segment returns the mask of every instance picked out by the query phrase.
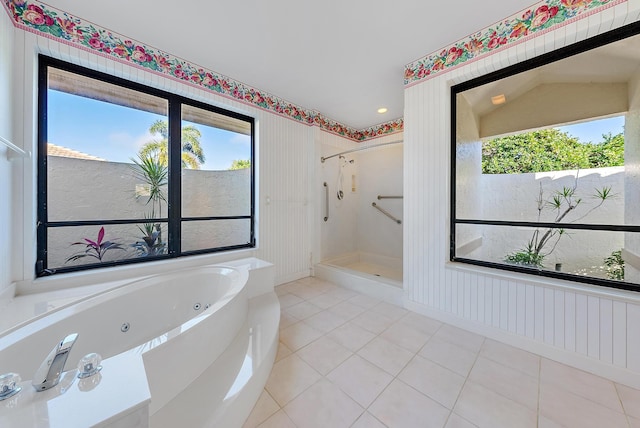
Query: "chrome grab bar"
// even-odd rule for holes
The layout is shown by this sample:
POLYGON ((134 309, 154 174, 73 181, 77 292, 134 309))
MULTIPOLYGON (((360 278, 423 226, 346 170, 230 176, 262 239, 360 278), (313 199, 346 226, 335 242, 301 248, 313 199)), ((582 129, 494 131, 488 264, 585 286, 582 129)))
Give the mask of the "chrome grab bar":
POLYGON ((374 202, 372 202, 372 206, 391 219, 398 224, 400 224, 403 222, 402 221, 396 218, 391 214, 385 210, 381 208, 374 202))
POLYGON ((326 216, 324 217, 324 221, 327 222, 329 217, 329 190, 328 186, 326 182, 323 183, 323 184, 325 188, 325 196, 326 212, 326 216))
POLYGON ((385 199, 403 199, 403 196, 384 196, 378 195, 377 198, 378 200, 385 199))

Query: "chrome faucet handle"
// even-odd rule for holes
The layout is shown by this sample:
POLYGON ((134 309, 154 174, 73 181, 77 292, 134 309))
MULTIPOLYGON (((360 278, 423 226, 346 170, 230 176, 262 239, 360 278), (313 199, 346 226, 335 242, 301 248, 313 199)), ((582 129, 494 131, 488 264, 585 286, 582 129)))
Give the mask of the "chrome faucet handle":
POLYGON ((70 351, 78 337, 78 333, 74 333, 67 336, 56 345, 48 355, 36 372, 33 377, 32 384, 37 391, 44 391, 58 384, 62 372, 70 351))

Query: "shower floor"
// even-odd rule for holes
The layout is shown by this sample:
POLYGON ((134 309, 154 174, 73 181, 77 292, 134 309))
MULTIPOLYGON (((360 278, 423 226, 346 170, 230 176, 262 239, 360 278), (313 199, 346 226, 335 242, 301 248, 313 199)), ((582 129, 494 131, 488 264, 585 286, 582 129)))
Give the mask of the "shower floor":
POLYGON ((402 292, 403 284, 402 263, 401 259, 366 253, 350 253, 342 256, 323 261, 315 266, 314 275, 319 278, 334 282, 344 287, 381 299, 398 303, 402 303, 402 292))
POLYGON ((359 261, 354 263, 343 265, 343 267, 379 277, 388 278, 398 282, 400 284, 390 284, 402 287, 402 281, 403 277, 402 270, 394 267, 385 266, 366 262, 359 261))

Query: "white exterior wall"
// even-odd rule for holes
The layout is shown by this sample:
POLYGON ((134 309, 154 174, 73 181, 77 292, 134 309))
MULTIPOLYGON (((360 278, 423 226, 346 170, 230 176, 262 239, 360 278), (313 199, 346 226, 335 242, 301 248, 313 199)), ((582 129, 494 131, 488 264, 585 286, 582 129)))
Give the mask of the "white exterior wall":
MULTIPOLYGON (((93 69, 248 115, 256 118, 256 154, 257 164, 256 187, 256 211, 259 221, 257 225, 258 249, 242 255, 253 255, 275 264, 276 282, 281 283, 309 275, 311 264, 310 256, 314 214, 314 200, 309 198, 313 165, 310 158, 313 153, 315 128, 215 94, 136 68, 21 30, 14 30, 5 13, 1 13, 3 26, 2 42, 14 47, 15 78, 7 82, 4 76, 11 76, 2 69, 2 85, 13 87, 14 95, 9 106, 15 113, 14 143, 35 153, 37 142, 37 54, 41 53, 93 69), (13 44, 8 40, 14 34, 13 44)), ((10 259, 15 270, 13 277, 9 278, 3 265, 1 287, 9 281, 17 281, 20 289, 31 291, 43 290, 49 285, 71 281, 69 277, 62 279, 51 277, 34 281, 34 266, 36 258, 36 160, 34 156, 13 177, 14 193, 0 191, 0 208, 2 226, 14 231, 13 239, 3 239, 0 245, 2 264, 10 259), (14 216, 11 221, 4 221, 8 215, 14 216)), ((93 276, 102 282, 118 275, 131 275, 150 269, 140 264, 120 271, 114 269, 80 275, 83 281, 90 281, 93 276)), ((5 57, 10 49, 2 49, 2 68, 10 68, 5 57)), ((0 130, 9 134, 8 123, 2 122, 0 130)), ((6 166, 0 158, 1 174, 6 174, 6 166)), ((192 262, 183 259, 178 265, 192 262)), ((7 181, 1 180, 1 187, 7 181)))
MULTIPOLYGON (((544 193, 543 200, 548 200, 557 191, 574 186, 577 170, 519 174, 484 174, 475 178, 480 184, 479 190, 484 202, 481 218, 487 220, 537 221, 537 199, 541 184, 544 193)), ((624 185, 625 167, 620 167, 580 169, 575 199, 581 199, 580 203, 562 222, 570 222, 585 217, 579 222, 624 225, 625 198, 624 185), (605 201, 599 208, 593 209, 599 202, 591 196, 604 187, 610 187, 613 196, 605 201)), ((544 258, 544 266, 553 270, 555 263, 563 263, 562 271, 573 272, 577 269, 592 271, 594 276, 603 276, 603 272, 593 266, 602 267, 604 258, 613 252, 622 249, 624 245, 624 233, 587 232, 567 230, 568 234, 560 239, 554 251, 544 258)), ((523 249, 531 237, 532 229, 468 225, 469 230, 483 231, 482 246, 468 256, 489 261, 502 261, 507 254, 523 249)), ((553 222, 557 211, 548 207, 544 211, 540 221, 553 222)), ((544 248, 543 254, 552 248, 554 240, 544 248)))
MULTIPOLYGON (((20 159, 8 160, 9 149, 0 142, 0 255, 0 297, 5 289, 6 291, 15 278, 16 272, 12 269, 11 260, 11 254, 15 251, 20 251, 21 246, 12 235, 13 226, 12 221, 15 214, 11 211, 11 196, 18 187, 12 186, 12 176, 24 161, 20 159)), ((11 142, 15 141, 13 121, 14 117, 13 92, 14 84, 13 80, 14 28, 7 14, 0 10, 0 52, 0 136, 11 142)))
POLYGON ((638 294, 610 289, 473 267, 474 266, 449 263, 450 89, 453 85, 637 20, 640 14, 640 1, 632 0, 595 14, 450 71, 441 73, 405 90, 404 169, 405 196, 404 265, 405 304, 408 308, 616 380, 640 388, 640 334, 636 328, 640 323, 640 300, 638 294))

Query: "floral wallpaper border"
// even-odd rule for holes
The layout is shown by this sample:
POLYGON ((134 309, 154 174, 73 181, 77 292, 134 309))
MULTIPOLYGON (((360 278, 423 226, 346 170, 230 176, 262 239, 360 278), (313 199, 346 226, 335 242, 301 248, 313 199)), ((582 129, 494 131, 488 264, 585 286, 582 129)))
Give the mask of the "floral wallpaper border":
POLYGON ((315 125, 326 131, 357 141, 361 141, 403 131, 403 120, 399 119, 362 130, 357 130, 325 117, 319 112, 301 107, 275 96, 194 64, 101 27, 40 2, 25 0, 4 0, 4 5, 16 27, 102 56, 183 82, 276 114, 311 126, 315 125))
POLYGON ((543 0, 535 5, 480 31, 454 43, 441 51, 435 52, 405 66, 404 77, 405 86, 409 86, 430 78, 439 73, 496 52, 502 49, 524 41, 562 25, 565 25, 627 1, 628 0, 543 0))

